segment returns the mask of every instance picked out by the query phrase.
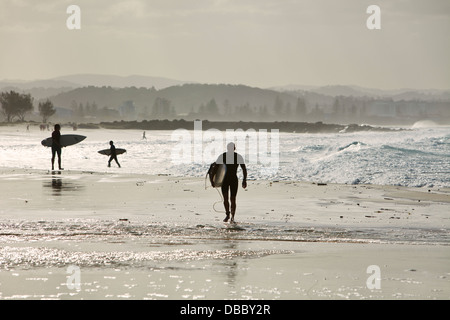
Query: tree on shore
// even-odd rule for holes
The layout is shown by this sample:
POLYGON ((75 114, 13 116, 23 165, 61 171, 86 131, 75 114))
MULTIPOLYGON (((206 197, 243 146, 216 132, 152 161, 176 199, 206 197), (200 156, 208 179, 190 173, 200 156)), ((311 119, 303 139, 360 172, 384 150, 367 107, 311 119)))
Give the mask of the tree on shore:
POLYGON ((54 107, 53 103, 49 100, 47 99, 44 103, 40 102, 38 106, 40 116, 42 117, 43 121, 43 123, 47 123, 48 119, 53 115, 55 114, 56 110, 54 107))
POLYGON ((174 117, 176 115, 175 108, 171 105, 171 101, 167 99, 163 98, 157 97, 154 102, 152 109, 151 116, 154 119, 161 119, 166 118, 166 119, 174 117))
POLYGON ((298 98, 297 101, 296 109, 295 110, 295 114, 298 120, 299 119, 304 120, 304 119, 306 116, 307 112, 305 99, 303 98, 298 98))
POLYGON ((12 122, 16 116, 20 121, 24 121, 25 115, 33 110, 33 105, 32 103, 33 99, 30 94, 20 94, 14 91, 8 92, 2 92, 0 95, 0 101, 1 107, 2 112, 5 117, 7 122, 12 122))

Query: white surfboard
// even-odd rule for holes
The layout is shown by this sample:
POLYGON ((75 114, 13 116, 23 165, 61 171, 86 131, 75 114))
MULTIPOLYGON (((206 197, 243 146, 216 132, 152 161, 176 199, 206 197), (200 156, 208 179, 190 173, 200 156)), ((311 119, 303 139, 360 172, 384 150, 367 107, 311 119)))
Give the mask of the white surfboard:
MULTIPOLYGON (((61 135, 60 140, 60 142, 61 146, 65 147, 73 145, 78 143, 86 139, 86 136, 70 134, 66 134, 68 135, 61 135)), ((48 138, 41 141, 41 144, 46 147, 51 147, 52 145, 52 140, 53 142, 52 136, 48 138)))
POLYGON ((223 181, 225 177, 227 168, 225 164, 216 164, 216 167, 210 175, 211 184, 215 187, 221 187, 223 183, 223 181))

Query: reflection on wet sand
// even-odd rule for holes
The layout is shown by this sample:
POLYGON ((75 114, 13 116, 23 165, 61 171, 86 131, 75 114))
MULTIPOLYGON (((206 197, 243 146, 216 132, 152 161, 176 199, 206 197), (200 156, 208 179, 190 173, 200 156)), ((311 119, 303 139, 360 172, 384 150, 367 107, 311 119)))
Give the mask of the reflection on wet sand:
POLYGON ((50 191, 53 196, 61 196, 65 194, 83 191, 84 187, 82 184, 69 180, 63 178, 55 174, 53 174, 51 178, 43 181, 43 186, 45 190, 50 191))
MULTIPOLYGON (((212 262, 213 266, 215 266, 218 268, 212 268, 215 270, 219 270, 218 273, 224 273, 225 278, 225 282, 227 285, 229 291, 236 290, 235 285, 237 282, 237 278, 241 271, 244 271, 243 265, 239 266, 238 260, 232 259, 217 259, 212 262)), ((225 240, 223 247, 223 251, 238 251, 238 245, 235 241, 225 240)), ((240 259, 239 262, 244 263, 240 259)))
POLYGON ((221 264, 227 271, 226 272, 226 276, 227 280, 226 282, 228 286, 230 291, 235 290, 236 288, 237 278, 240 273, 244 273, 245 272, 243 266, 239 266, 238 262, 243 263, 244 262, 240 260, 236 260, 232 259, 233 260, 223 260, 221 264))

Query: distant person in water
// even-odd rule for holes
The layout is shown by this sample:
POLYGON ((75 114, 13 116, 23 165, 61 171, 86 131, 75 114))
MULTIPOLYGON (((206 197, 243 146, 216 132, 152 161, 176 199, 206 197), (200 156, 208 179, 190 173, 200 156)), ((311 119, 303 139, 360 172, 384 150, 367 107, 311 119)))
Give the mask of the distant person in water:
POLYGON ((239 154, 235 152, 235 144, 231 142, 227 146, 227 151, 218 157, 216 161, 217 164, 226 164, 226 172, 221 189, 224 199, 224 206, 226 213, 226 218, 222 221, 227 222, 234 223, 234 219, 236 211, 236 199, 238 188, 239 180, 238 182, 237 171, 238 167, 241 166, 243 173, 243 178, 242 187, 245 188, 247 187, 247 170, 244 161, 243 157, 239 154), (229 206, 231 201, 231 207, 229 206))
POLYGON ((52 157, 51 161, 52 165, 52 170, 54 170, 54 166, 55 158, 56 154, 58 157, 58 162, 59 170, 64 170, 61 166, 61 154, 62 146, 60 140, 61 134, 60 132, 61 128, 59 124, 54 125, 54 130, 52 133, 52 148, 51 146, 52 152, 52 157))
POLYGON ((114 145, 113 141, 110 141, 110 158, 108 162, 108 167, 111 167, 111 163, 114 159, 120 169, 120 167, 121 167, 118 161, 117 156, 116 149, 114 145))

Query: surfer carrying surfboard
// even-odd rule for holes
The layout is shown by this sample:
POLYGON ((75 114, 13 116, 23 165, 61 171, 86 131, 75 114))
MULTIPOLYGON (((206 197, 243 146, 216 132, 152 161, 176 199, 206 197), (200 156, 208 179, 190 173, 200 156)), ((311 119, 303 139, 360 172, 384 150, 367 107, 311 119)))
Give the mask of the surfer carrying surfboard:
POLYGON ((218 157, 215 163, 218 164, 226 164, 226 172, 221 186, 221 190, 224 198, 224 206, 226 213, 226 218, 222 221, 227 222, 234 223, 234 219, 236 211, 236 199, 238 188, 238 183, 237 170, 240 165, 243 173, 243 178, 242 187, 245 188, 247 187, 247 171, 245 163, 243 157, 239 154, 235 152, 235 144, 231 141, 227 146, 227 151, 218 157), (231 201, 231 207, 229 206, 231 201), (230 213, 231 215, 231 221, 230 218, 230 213))
POLYGON ((55 155, 57 154, 58 156, 58 162, 59 170, 64 170, 61 166, 61 154, 62 146, 60 141, 61 137, 61 132, 60 134, 61 127, 59 124, 55 124, 54 129, 52 133, 52 144, 51 148, 52 150, 52 157, 51 161, 52 165, 52 170, 54 170, 55 155))
POLYGON ((108 162, 108 167, 111 167, 111 163, 114 159, 120 169, 120 167, 121 167, 118 161, 117 156, 116 148, 115 147, 113 141, 110 141, 110 158, 108 162))

